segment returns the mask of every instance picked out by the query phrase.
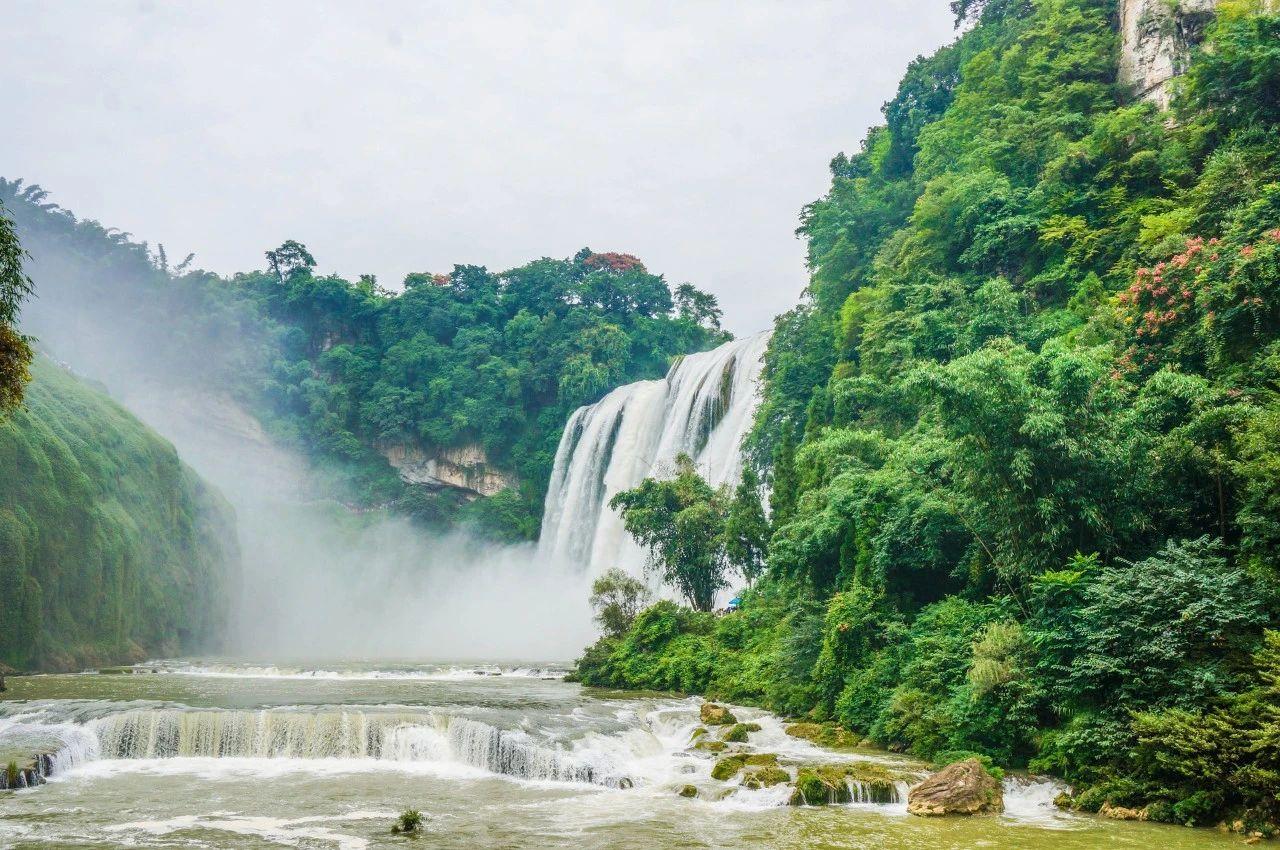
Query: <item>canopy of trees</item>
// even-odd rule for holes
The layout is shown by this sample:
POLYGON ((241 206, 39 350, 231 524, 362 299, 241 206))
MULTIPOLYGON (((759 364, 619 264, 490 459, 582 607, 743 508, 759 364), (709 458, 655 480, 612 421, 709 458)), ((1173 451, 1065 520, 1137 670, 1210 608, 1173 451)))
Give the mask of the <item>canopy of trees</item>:
POLYGON ((12 212, 42 295, 29 309, 29 326, 56 354, 109 383, 143 379, 231 394, 253 412, 279 440, 309 455, 323 474, 322 487, 353 503, 393 507, 432 524, 465 521, 501 539, 521 539, 536 536, 544 492, 563 425, 575 407, 597 400, 618 384, 664 375, 674 356, 714 346, 724 339, 715 298, 685 283, 674 290, 633 256, 584 250, 567 260, 541 259, 502 273, 462 264, 443 274, 409 274, 401 292, 389 292, 368 275, 354 281, 319 272, 317 261, 304 244, 291 240, 266 253, 267 269, 224 278, 190 268, 191 258, 171 268, 165 253, 51 204, 42 188, 0 180, 0 199, 12 212), (516 474, 520 487, 469 504, 454 494, 433 494, 402 484, 379 450, 399 443, 430 451, 478 444, 494 466, 516 474))
POLYGON ((583 657, 578 674, 589 684, 693 690, 843 725, 883 745, 941 761, 964 751, 1063 775, 1076 785, 1076 806, 1145 806, 1153 820, 1200 824, 1240 818, 1249 830, 1280 824, 1275 653, 1280 611, 1280 211, 1280 17, 1249 3, 1226 4, 1183 81, 1171 115, 1129 100, 1117 85, 1117 4, 1100 0, 952 3, 969 26, 952 45, 915 62, 858 153, 833 159, 831 190, 801 214, 812 277, 805 302, 779 319, 767 358, 765 396, 748 449, 772 485, 767 569, 738 614, 717 618, 663 604, 641 613, 627 635, 604 639, 583 657))

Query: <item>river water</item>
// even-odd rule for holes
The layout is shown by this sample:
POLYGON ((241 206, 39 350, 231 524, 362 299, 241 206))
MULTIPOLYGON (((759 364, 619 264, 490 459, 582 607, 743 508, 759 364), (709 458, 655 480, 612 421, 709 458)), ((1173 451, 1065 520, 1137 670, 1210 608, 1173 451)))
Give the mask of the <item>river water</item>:
MULTIPOLYGON (((786 806, 786 787, 754 791, 710 778, 713 757, 689 748, 700 700, 589 691, 563 681, 563 665, 351 664, 279 666, 184 661, 153 662, 122 672, 12 678, 0 708, 0 755, 5 759, 54 751, 55 772, 44 786, 0 794, 0 846, 26 848, 180 847, 184 848, 559 847, 587 848, 726 847, 825 848, 1033 848, 1160 847, 1169 850, 1222 847, 1239 843, 1215 832, 1109 821, 1054 810, 1054 785, 1013 779, 1006 786, 1006 813, 996 818, 929 820, 905 815, 905 802, 811 808, 786 806), (393 818, 407 807, 422 811, 426 831, 415 840, 391 834, 393 818), (696 800, 678 796, 685 784, 699 788, 696 800)), ((885 753, 830 753, 787 735, 779 719, 751 709, 736 709, 740 719, 760 723, 746 747, 779 755, 782 765, 870 758, 910 778, 923 766, 885 753)))

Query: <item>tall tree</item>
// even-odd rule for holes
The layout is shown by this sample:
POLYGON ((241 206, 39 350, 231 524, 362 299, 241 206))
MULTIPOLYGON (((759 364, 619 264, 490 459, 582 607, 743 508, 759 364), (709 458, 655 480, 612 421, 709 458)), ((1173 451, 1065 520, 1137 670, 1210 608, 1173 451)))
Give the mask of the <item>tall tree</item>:
POLYGON ((12 220, 7 217, 4 206, 0 203, 0 415, 18 405, 23 397, 24 387, 30 376, 28 370, 33 354, 29 339, 17 331, 16 323, 21 303, 32 291, 32 283, 23 266, 26 255, 18 239, 12 220))
POLYGON ((692 459, 682 453, 677 459, 677 475, 669 480, 646 479, 637 489, 617 493, 609 506, 620 511, 627 531, 650 550, 649 567, 686 599, 695 610, 711 611, 718 591, 727 586, 728 559, 723 532, 728 511, 726 494, 713 488, 699 475, 692 459))
POLYGON ((725 528, 725 548, 730 564, 739 570, 750 586, 764 571, 769 531, 769 524, 762 505, 759 477, 753 468, 748 467, 743 470, 742 478, 735 491, 733 499, 729 507, 725 528))

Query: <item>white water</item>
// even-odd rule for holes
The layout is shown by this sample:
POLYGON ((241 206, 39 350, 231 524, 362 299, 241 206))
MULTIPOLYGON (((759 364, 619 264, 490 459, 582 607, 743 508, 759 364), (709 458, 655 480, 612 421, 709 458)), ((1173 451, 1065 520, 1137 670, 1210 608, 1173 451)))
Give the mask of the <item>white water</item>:
POLYGON ((576 564, 592 576, 614 565, 638 574, 644 562, 644 553, 626 533, 618 516, 607 504, 615 493, 635 487, 646 478, 668 476, 679 453, 689 454, 712 486, 735 483, 743 470, 741 444, 750 429, 759 400, 759 385, 769 333, 763 333, 680 359, 663 380, 640 382, 617 388, 598 403, 578 409, 567 424, 560 442, 546 500, 539 555, 553 563, 576 564))

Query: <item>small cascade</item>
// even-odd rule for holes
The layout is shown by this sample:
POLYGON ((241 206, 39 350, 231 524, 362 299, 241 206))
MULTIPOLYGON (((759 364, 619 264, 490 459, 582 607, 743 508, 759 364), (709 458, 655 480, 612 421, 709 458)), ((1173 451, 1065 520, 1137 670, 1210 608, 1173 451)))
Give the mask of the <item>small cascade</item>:
POLYGON ((691 455, 711 485, 735 484, 742 470, 741 444, 751 427, 759 400, 758 391, 769 334, 763 333, 679 359, 664 380, 640 382, 620 387, 595 404, 576 410, 566 426, 559 445, 545 505, 539 555, 559 563, 580 565, 593 574, 614 565, 638 573, 645 556, 625 532, 619 517, 606 506, 614 494, 635 487, 646 478, 669 474, 679 453, 691 455))
POLYGON ((849 779, 845 782, 848 786, 852 803, 868 805, 894 805, 905 804, 909 790, 909 784, 905 782, 893 782, 887 781, 881 782, 849 779))
POLYGON ((524 732, 504 730, 472 719, 435 713, 387 713, 352 710, 301 711, 280 709, 254 711, 175 709, 130 709, 83 723, 60 726, 64 746, 46 758, 46 773, 58 773, 84 762, 102 759, 145 760, 183 758, 320 759, 372 759, 405 763, 425 762, 461 764, 509 777, 535 781, 586 783, 618 788, 630 786, 631 780, 604 762, 587 760, 547 742, 538 742, 524 732))

